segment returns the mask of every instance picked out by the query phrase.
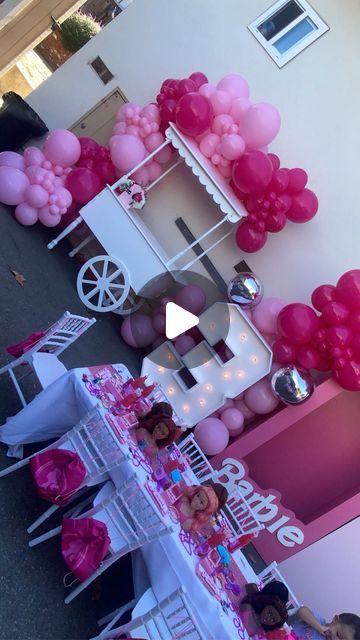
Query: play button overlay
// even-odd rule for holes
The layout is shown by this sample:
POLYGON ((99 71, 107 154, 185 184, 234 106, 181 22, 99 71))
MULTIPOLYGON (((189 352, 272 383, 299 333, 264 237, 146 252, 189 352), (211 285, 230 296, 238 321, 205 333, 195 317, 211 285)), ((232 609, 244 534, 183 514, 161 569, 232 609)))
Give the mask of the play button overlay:
POLYGON ((199 318, 195 315, 173 302, 168 302, 166 305, 166 325, 165 332, 167 339, 172 340, 195 326, 199 324, 199 318))

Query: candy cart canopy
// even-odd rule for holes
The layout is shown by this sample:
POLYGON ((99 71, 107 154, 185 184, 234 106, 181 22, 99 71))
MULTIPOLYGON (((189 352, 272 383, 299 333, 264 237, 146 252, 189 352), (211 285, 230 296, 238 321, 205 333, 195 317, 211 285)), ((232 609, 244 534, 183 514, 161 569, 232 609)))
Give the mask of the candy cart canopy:
POLYGON ((233 190, 230 185, 211 162, 201 152, 195 140, 191 139, 180 132, 171 122, 165 134, 187 165, 205 188, 208 193, 226 216, 229 222, 235 223, 247 216, 246 210, 242 204, 236 197, 233 190))

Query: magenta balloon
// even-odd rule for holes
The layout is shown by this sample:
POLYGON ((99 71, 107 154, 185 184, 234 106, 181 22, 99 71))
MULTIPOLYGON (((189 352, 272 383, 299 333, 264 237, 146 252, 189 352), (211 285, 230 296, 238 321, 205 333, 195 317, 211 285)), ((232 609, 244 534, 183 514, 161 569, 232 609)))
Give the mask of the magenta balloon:
POLYGON ((336 288, 336 293, 337 299, 348 307, 352 311, 360 310, 360 269, 354 269, 343 274, 338 281, 336 288))
POLYGON ((195 341, 191 336, 184 334, 185 335, 180 335, 175 341, 174 346, 176 350, 180 355, 184 355, 187 353, 196 346, 196 342, 195 341))
POLYGON ((329 326, 339 326, 347 323, 348 318, 350 314, 348 306, 338 301, 333 301, 335 302, 330 302, 325 305, 322 310, 322 321, 329 326))
POLYGON ((79 141, 81 149, 81 153, 80 155, 81 159, 94 159, 96 156, 101 146, 94 140, 88 137, 79 137, 79 141))
POLYGON ((278 298, 272 297, 267 298, 263 298, 257 306, 253 309, 252 320, 256 327, 261 333, 274 334, 277 332, 277 319, 279 312, 287 305, 284 301, 278 298))
POLYGON ((88 169, 80 167, 76 167, 67 177, 65 185, 72 196, 73 200, 79 204, 86 204, 100 192, 102 188, 102 184, 96 173, 88 169))
POLYGON ((126 134, 121 136, 114 136, 112 139, 110 151, 111 159, 114 165, 121 171, 125 173, 132 169, 144 159, 147 154, 146 148, 140 139, 131 135, 126 134))
POLYGON ((24 193, 30 183, 28 178, 25 173, 14 167, 4 166, 0 166, 0 202, 1 202, 7 205, 17 205, 24 201, 24 193))
POLYGON ((139 348, 149 346, 155 341, 158 336, 152 325, 151 317, 139 313, 135 313, 130 316, 127 316, 123 322, 121 328, 121 335, 125 342, 131 346, 139 348))
MULTIPOLYGON (((223 157, 231 161, 238 159, 245 151, 245 144, 243 139, 239 135, 235 134, 224 135, 220 145, 220 150, 223 157)), ((230 173, 231 176, 231 170, 230 173)))
POLYGON ((293 344, 284 338, 280 338, 274 342, 272 346, 273 356, 277 361, 283 364, 290 364, 295 362, 297 354, 297 346, 293 344))
POLYGON ((236 408, 229 408, 221 413, 220 418, 227 428, 231 435, 233 431, 238 429, 243 426, 244 422, 244 417, 242 413, 236 408))
POLYGON ((180 290, 176 294, 175 299, 175 303, 190 312, 194 314, 198 314, 202 312, 206 303, 206 294, 200 286, 189 284, 191 285, 186 285, 180 290))
POLYGON ((175 122, 176 116, 176 110, 177 104, 176 100, 170 98, 163 101, 160 106, 160 114, 161 120, 166 126, 171 122, 175 122))
POLYGON ((360 391, 360 362, 353 360, 348 362, 346 361, 342 364, 341 368, 334 368, 333 372, 335 379, 339 385, 348 390, 353 391, 360 391))
POLYGON ((256 150, 244 153, 241 157, 234 162, 232 173, 232 178, 237 188, 242 192, 253 195, 261 194, 267 187, 270 183, 273 172, 273 167, 271 162, 267 155, 260 151, 256 150))
POLYGON ((292 203, 290 208, 286 214, 288 219, 296 223, 305 223, 314 217, 318 209, 318 200, 314 192, 306 188, 292 196, 292 203))
POLYGON ((179 81, 176 88, 176 97, 179 98, 188 93, 197 91, 197 87, 195 83, 190 78, 186 78, 179 81))
POLYGON ((11 151, 4 151, 0 153, 0 166, 7 166, 16 168, 22 171, 26 170, 25 169, 25 164, 23 156, 15 152, 11 151))
POLYGON ((244 400, 239 399, 241 400, 236 400, 234 404, 234 407, 241 412, 244 418, 244 420, 248 420, 252 419, 255 415, 255 413, 248 408, 244 401, 244 400))
POLYGON ((281 122, 279 111, 271 103, 255 103, 245 113, 239 125, 239 133, 243 138, 248 149, 252 149, 262 147, 269 144, 276 136, 279 131, 281 122))
POLYGON ((201 72, 193 72, 189 77, 195 84, 197 90, 203 85, 208 82, 207 76, 203 73, 201 72))
POLYGON ((166 316, 160 313, 158 313, 153 316, 152 321, 152 325, 155 331, 160 334, 165 334, 166 324, 166 316))
POLYGON ((288 184, 287 189, 288 193, 293 194, 297 193, 303 190, 307 184, 308 176, 305 170, 298 168, 288 169, 288 184))
POLYGON ((215 455, 224 450, 228 443, 229 439, 229 433, 226 427, 222 421, 213 417, 209 417, 199 422, 196 426, 194 432, 195 440, 204 453, 210 456, 215 455))
POLYGON ((246 220, 238 226, 235 236, 235 239, 237 244, 240 249, 246 252, 251 253, 255 252, 259 250, 266 244, 267 236, 267 232, 259 231, 252 226, 253 225, 246 220))
POLYGON ((194 93, 189 93, 180 98, 175 111, 175 117, 178 128, 185 134, 191 136, 197 136, 206 131, 210 126, 214 117, 213 108, 209 100, 205 97, 197 93, 193 92, 194 93))
POLYGON ((217 89, 225 91, 233 98, 249 98, 249 86, 246 80, 241 76, 237 74, 229 74, 221 79, 217 85, 217 89))
POLYGON ((15 213, 15 217, 18 222, 23 225, 28 226, 32 225, 36 223, 38 219, 38 212, 36 208, 32 207, 25 202, 23 202, 16 206, 15 213))
POLYGON ((70 131, 63 129, 59 129, 51 132, 46 138, 43 150, 46 159, 56 165, 59 165, 63 167, 69 167, 75 164, 79 160, 81 152, 81 146, 77 137, 70 131))
POLYGON ((336 290, 334 285, 329 285, 325 284, 321 285, 314 290, 311 296, 311 300, 312 304, 317 310, 322 311, 323 307, 328 303, 336 300, 336 290))
POLYGON ((299 344, 304 344, 310 341, 314 333, 319 327, 319 319, 318 317, 312 308, 305 304, 299 303, 294 303, 285 306, 279 313, 277 321, 277 326, 279 333, 292 342, 299 344))
POLYGON ((28 186, 24 193, 24 200, 32 207, 36 209, 43 207, 47 204, 49 199, 49 193, 41 186, 37 184, 33 184, 28 186))
POLYGON ((274 410, 280 401, 273 394, 271 388, 270 381, 265 378, 260 380, 245 391, 244 397, 244 401, 248 408, 255 413, 262 414, 266 414, 274 410))

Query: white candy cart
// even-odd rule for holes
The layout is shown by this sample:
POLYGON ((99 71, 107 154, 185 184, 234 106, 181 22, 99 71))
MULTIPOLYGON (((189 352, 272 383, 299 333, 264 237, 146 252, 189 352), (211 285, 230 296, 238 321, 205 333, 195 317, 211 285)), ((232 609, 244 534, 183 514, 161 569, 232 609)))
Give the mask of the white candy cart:
POLYGON ((94 237, 103 248, 103 253, 89 259, 80 269, 77 280, 77 290, 82 301, 91 311, 104 312, 110 311, 123 315, 133 312, 142 302, 136 297, 144 293, 144 287, 149 283, 161 280, 165 274, 181 273, 189 269, 199 260, 233 232, 228 228, 223 236, 212 243, 208 249, 195 257, 189 253, 191 259, 183 266, 179 266, 180 261, 202 240, 210 235, 222 226, 230 227, 246 215, 246 211, 227 182, 214 167, 200 152, 195 142, 178 131, 171 123, 166 132, 166 141, 132 170, 111 186, 107 185, 105 189, 81 209, 79 217, 48 245, 49 250, 53 248, 67 235, 84 221, 91 231, 91 235, 69 254, 73 256, 76 251, 94 237), (172 144, 178 152, 176 161, 156 180, 147 187, 146 192, 151 189, 177 166, 184 161, 218 206, 223 215, 215 224, 193 242, 173 257, 169 257, 145 223, 141 212, 133 208, 126 208, 116 190, 138 169, 169 144, 172 144))

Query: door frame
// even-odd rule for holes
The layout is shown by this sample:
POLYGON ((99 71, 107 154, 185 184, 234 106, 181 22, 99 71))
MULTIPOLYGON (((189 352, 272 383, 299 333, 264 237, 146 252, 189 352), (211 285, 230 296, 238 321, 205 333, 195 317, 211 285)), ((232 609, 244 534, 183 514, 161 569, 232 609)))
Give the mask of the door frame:
POLYGON ((116 92, 118 92, 125 103, 129 102, 128 98, 127 98, 122 90, 118 87, 113 88, 110 92, 99 101, 92 106, 92 107, 73 123, 68 127, 68 130, 71 131, 76 127, 81 124, 81 122, 85 119, 97 108, 103 104, 116 92))

